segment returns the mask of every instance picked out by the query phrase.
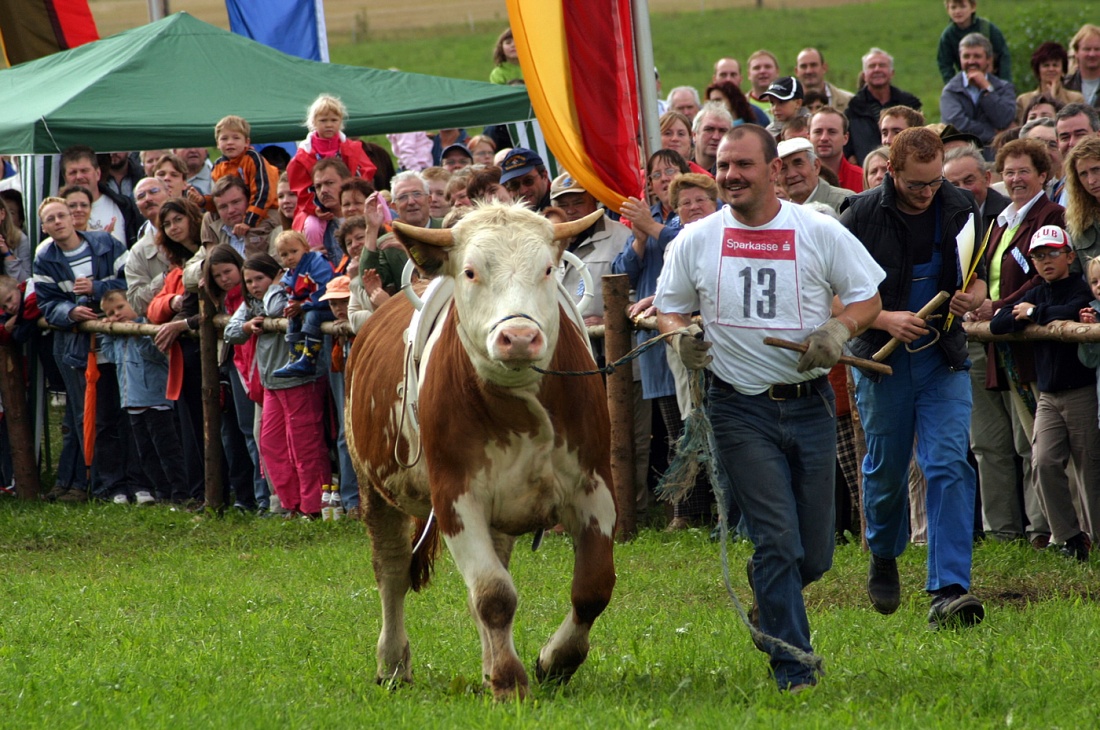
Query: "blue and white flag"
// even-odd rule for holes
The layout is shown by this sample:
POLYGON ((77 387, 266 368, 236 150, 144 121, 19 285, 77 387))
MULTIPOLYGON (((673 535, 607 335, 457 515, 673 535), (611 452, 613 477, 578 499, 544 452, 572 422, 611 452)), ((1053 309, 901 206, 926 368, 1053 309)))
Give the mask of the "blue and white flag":
POLYGON ((226 4, 231 31, 288 54, 311 60, 329 62, 329 57, 323 5, 323 0, 226 0, 226 4))

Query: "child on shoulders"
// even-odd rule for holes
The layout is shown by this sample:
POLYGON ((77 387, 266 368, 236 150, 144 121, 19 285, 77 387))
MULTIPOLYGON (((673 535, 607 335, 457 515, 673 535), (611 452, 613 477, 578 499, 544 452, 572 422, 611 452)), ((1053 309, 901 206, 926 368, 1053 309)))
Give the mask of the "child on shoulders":
MULTIPOLYGON (((250 143, 250 124, 239 116, 230 115, 221 119, 215 127, 216 145, 222 156, 215 162, 211 175, 212 183, 228 175, 239 176, 246 184, 250 192, 248 208, 243 222, 234 226, 233 234, 241 239, 251 232, 268 234, 278 224, 277 191, 278 170, 255 150, 250 143)), ((207 197, 207 210, 217 216, 212 198, 207 197)))
POLYGON ((331 308, 321 299, 325 293, 327 283, 334 277, 333 268, 320 252, 311 251, 303 233, 294 230, 281 232, 276 240, 276 250, 283 267, 287 270, 280 282, 289 298, 283 315, 288 319, 286 341, 290 347, 288 364, 273 373, 274 377, 281 378, 309 377, 315 374, 323 339, 320 325, 333 319, 331 308))

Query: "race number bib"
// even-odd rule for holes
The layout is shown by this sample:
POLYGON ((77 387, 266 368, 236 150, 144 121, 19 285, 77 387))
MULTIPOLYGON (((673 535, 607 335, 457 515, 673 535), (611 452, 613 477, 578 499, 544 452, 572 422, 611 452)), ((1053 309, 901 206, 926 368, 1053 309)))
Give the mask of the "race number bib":
POLYGON ((795 232, 791 229, 758 231, 727 227, 723 233, 723 242, 718 284, 717 323, 728 326, 761 329, 804 329, 799 288, 795 232))

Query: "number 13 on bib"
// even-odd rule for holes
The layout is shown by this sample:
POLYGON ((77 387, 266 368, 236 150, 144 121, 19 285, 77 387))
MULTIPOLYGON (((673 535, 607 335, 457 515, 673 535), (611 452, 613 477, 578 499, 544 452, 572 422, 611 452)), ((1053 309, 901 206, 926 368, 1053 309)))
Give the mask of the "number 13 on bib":
POLYGON ((718 299, 718 324, 735 327, 761 329, 805 329, 801 307, 795 229, 757 230, 726 228, 724 232, 719 274, 718 299))

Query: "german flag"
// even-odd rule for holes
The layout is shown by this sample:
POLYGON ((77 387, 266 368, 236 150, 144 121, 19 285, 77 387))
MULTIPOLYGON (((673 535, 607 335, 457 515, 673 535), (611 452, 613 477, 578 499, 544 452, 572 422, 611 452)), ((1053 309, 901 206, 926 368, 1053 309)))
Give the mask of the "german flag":
POLYGON ((633 32, 629 0, 507 0, 509 18, 528 93, 547 144, 561 165, 601 202, 617 211, 626 196, 636 196, 644 184, 639 143, 640 121, 633 48, 633 32))
POLYGON ((0 47, 8 65, 12 66, 75 47, 100 38, 87 0, 3 0, 0 4, 0 47))

